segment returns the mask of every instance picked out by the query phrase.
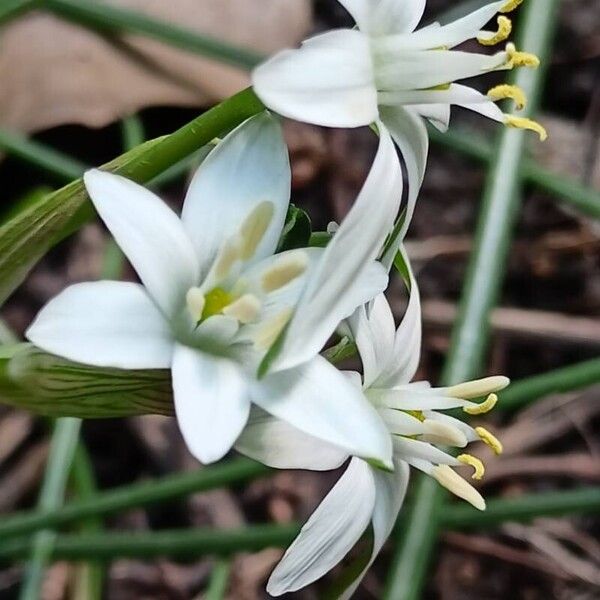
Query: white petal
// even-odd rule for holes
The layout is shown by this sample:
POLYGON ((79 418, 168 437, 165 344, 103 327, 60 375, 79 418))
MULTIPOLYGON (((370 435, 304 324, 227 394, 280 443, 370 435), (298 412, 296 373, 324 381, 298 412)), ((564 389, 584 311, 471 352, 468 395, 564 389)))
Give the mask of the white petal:
POLYGON ((435 464, 443 464, 455 466, 460 466, 461 464, 456 458, 446 453, 429 443, 402 437, 393 437, 394 449, 395 455, 410 463, 412 459, 426 461, 435 464))
POLYGON ((395 332, 395 324, 391 309, 384 295, 380 294, 373 300, 368 313, 366 305, 360 306, 355 313, 348 321, 353 337, 357 345, 363 367, 364 387, 368 388, 378 377, 393 355, 395 332))
POLYGON ((173 356, 172 373, 175 409, 179 427, 190 452, 203 463, 213 462, 223 457, 231 448, 248 420, 250 405, 247 382, 238 365, 228 359, 215 357, 189 347, 177 344, 173 356))
POLYGON ((372 35, 383 35, 413 31, 421 19, 425 8, 426 0, 339 0, 342 5, 349 11, 357 23, 360 29, 372 35))
POLYGON ((193 177, 187 193, 182 213, 182 221, 193 243, 204 270, 212 263, 224 241, 237 234, 245 218, 261 203, 270 202, 273 206, 273 214, 268 227, 249 262, 254 262, 274 252, 284 223, 289 202, 291 175, 288 154, 279 122, 266 111, 243 123, 225 137, 209 155, 193 177))
POLYGON ((405 163, 408 179, 408 197, 403 224, 395 239, 382 259, 382 263, 386 268, 390 269, 400 245, 403 241, 412 219, 418 195, 420 191, 424 176, 427 162, 429 143, 429 138, 426 127, 420 115, 410 108, 399 106, 394 107, 385 107, 381 109, 382 117, 400 151, 405 163))
POLYGON ((319 264, 309 279, 286 334, 278 356, 272 365, 273 370, 287 369, 308 360, 322 348, 341 320, 349 316, 357 306, 369 300, 385 289, 387 283, 381 273, 374 269, 372 261, 377 257, 397 215, 402 195, 402 180, 400 163, 390 136, 384 125, 380 124, 380 141, 379 148, 369 175, 357 199, 323 254, 319 264))
POLYGON ((90 170, 84 176, 86 188, 98 213, 133 266, 153 299, 168 317, 174 315, 184 304, 186 291, 197 283, 199 268, 193 247, 177 215, 152 192, 125 178, 97 170, 90 170))
POLYGON ((377 120, 377 94, 374 84, 368 38, 358 31, 350 30, 338 30, 322 34, 304 42, 300 49, 282 51, 256 68, 252 75, 253 89, 266 106, 283 115, 297 120, 330 127, 357 127, 367 125, 377 120))
POLYGON ((173 341, 169 324, 141 285, 123 282, 102 281, 72 285, 49 302, 40 312, 26 333, 27 339, 46 351, 74 361, 90 365, 130 369, 169 368, 173 349, 173 341))
POLYGON ((267 588, 269 594, 276 596, 295 591, 317 580, 340 562, 360 538, 367 527, 371 518, 375 501, 375 485, 371 468, 364 461, 354 458, 350 463, 347 470, 314 512, 271 575, 267 588))
POLYGON ((451 107, 447 104, 427 104, 423 105, 413 105, 409 107, 414 110, 422 117, 426 119, 437 129, 443 133, 448 130, 451 113, 451 107))
POLYGON ((389 433, 379 415, 357 387, 324 358, 317 356, 312 360, 296 368, 268 375, 253 386, 252 400, 266 411, 281 419, 285 420, 302 431, 344 449, 348 453, 391 467, 391 441, 389 433))
POLYGON ((291 425, 285 421, 278 419, 256 407, 252 409, 250 419, 237 441, 235 446, 238 451, 273 468, 286 469, 329 470, 337 468, 348 458, 347 454, 338 448, 319 439, 309 435, 291 425))
POLYGON ((370 561, 348 589, 341 595, 340 600, 347 600, 352 597, 362 579, 371 566, 392 531, 405 498, 409 480, 409 465, 402 460, 394 460, 395 467, 393 473, 384 473, 380 471, 373 472, 376 489, 376 496, 372 519, 374 538, 372 554, 370 561))

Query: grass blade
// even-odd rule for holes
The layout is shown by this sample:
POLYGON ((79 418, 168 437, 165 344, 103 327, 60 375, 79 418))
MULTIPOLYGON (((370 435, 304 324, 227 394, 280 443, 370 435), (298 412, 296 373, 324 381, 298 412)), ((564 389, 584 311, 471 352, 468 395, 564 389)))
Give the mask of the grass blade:
MULTIPOLYGON (((488 180, 475 241, 475 245, 462 295, 459 317, 453 332, 450 352, 443 374, 444 385, 474 378, 480 374, 489 334, 489 314, 496 301, 502 281, 513 225, 519 209, 522 182, 520 164, 525 142, 523 131, 503 130, 494 166, 488 180)), ((417 600, 420 596, 430 558, 436 542, 444 492, 432 478, 420 478, 412 510, 406 515, 408 527, 398 540, 399 546, 390 570, 385 596, 386 600, 417 600)), ((547 61, 559 6, 558 0, 531 0, 524 5, 520 46, 540 56, 543 64, 547 61)), ((530 99, 530 112, 538 106, 544 71, 520 69, 513 81, 522 88, 530 99)))
POLYGON ((44 7, 61 17, 88 26, 112 32, 123 32, 140 34, 160 41, 175 47, 245 69, 250 69, 264 59, 262 56, 248 49, 235 47, 217 39, 175 26, 134 11, 110 5, 100 1, 78 0, 45 0, 44 7))

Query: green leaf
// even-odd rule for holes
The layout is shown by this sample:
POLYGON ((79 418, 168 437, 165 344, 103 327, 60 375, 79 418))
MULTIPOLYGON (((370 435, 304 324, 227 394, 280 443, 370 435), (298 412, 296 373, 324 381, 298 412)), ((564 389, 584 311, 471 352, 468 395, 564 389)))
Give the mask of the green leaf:
POLYGON ((29 344, 18 344, 0 348, 0 403, 9 405, 38 414, 52 417, 109 418, 148 414, 173 415, 173 405, 170 374, 168 370, 127 370, 86 366, 66 360, 44 352, 29 344))
POLYGON ((297 207, 293 204, 289 205, 285 223, 278 245, 277 252, 281 252, 298 248, 303 248, 308 246, 311 238, 312 228, 310 217, 303 209, 297 207))

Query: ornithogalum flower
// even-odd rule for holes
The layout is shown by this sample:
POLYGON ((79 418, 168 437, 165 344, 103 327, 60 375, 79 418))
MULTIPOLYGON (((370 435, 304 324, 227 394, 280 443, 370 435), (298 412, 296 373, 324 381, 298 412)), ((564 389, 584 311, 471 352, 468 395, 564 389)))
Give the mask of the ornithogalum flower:
MULTIPOLYGON (((396 331, 389 305, 382 294, 368 306, 361 307, 347 323, 357 344, 363 365, 363 377, 353 371, 345 373, 364 393, 386 424, 393 446, 394 472, 382 472, 356 456, 352 458, 346 471, 307 522, 274 571, 268 585, 269 594, 278 595, 300 589, 321 577, 342 560, 371 524, 374 536, 371 560, 342 596, 348 599, 389 535, 403 503, 408 481, 410 465, 435 478, 439 483, 480 510, 485 509, 485 503, 478 491, 452 468, 467 465, 474 469, 473 477, 480 480, 485 468, 480 460, 469 454, 452 455, 437 446, 465 447, 470 442, 481 439, 499 453, 503 449, 498 441, 486 428, 473 427, 440 411, 459 407, 469 414, 482 414, 492 409, 497 400, 495 393, 509 384, 507 378, 498 376, 444 388, 433 388, 426 382, 410 383, 419 362, 421 339, 421 319, 418 289, 411 274, 409 303, 404 319, 396 331), (486 397, 482 403, 473 402, 478 397, 486 397)), ((264 414, 256 414, 249 427, 266 432, 261 438, 254 432, 242 435, 239 441, 240 450, 277 468, 333 468, 343 463, 344 455, 333 447, 313 440, 264 414)))
MULTIPOLYGON (((410 221, 425 169, 428 150, 428 134, 423 120, 428 120, 442 131, 448 128, 451 105, 458 105, 510 126, 533 129, 544 138, 546 134, 542 127, 532 120, 504 113, 494 102, 506 98, 514 99, 519 109, 525 106, 525 94, 516 86, 500 85, 485 94, 455 82, 490 72, 524 66, 535 67, 540 63, 534 55, 518 51, 510 42, 502 52, 491 55, 453 50, 457 46, 475 37, 485 47, 505 41, 511 33, 511 21, 503 14, 498 19, 498 30, 493 32, 482 29, 497 12, 508 13, 523 0, 502 0, 491 3, 443 27, 437 23, 415 30, 424 12, 426 0, 339 0, 357 22, 357 28, 330 31, 306 40, 299 49, 284 50, 257 67, 252 76, 254 89, 266 106, 283 115, 301 121, 332 127, 359 127, 381 120, 389 129, 405 160, 409 181, 409 197, 401 240, 410 221)), ((383 262, 390 264, 397 248, 392 248, 383 262)))
POLYGON ((284 223, 290 195, 290 164, 278 121, 265 112, 245 122, 230 134, 210 154, 192 180, 180 218, 153 193, 125 178, 94 170, 85 175, 85 185, 97 211, 136 270, 143 284, 106 281, 73 285, 47 303, 27 332, 28 339, 44 350, 81 363, 128 369, 171 368, 176 416, 190 451, 204 463, 219 459, 230 449, 247 422, 252 402, 305 433, 330 442, 374 462, 390 465, 391 442, 379 415, 359 391, 319 354, 321 340, 357 307, 382 291, 388 285, 385 270, 371 258, 373 245, 381 245, 399 205, 401 189, 388 190, 377 173, 400 169, 390 137, 384 132, 377 157, 375 174, 369 177, 352 210, 363 214, 383 194, 383 210, 388 229, 370 229, 356 239, 352 250, 334 243, 325 251, 308 247, 274 255, 284 223), (320 315, 329 331, 315 332, 294 328, 312 351, 293 361, 295 367, 258 379, 257 368, 294 313, 299 298, 330 262, 340 263, 341 254, 351 270, 334 281, 323 281, 316 295, 324 294, 320 315), (329 285, 349 289, 343 296, 332 297, 329 285))

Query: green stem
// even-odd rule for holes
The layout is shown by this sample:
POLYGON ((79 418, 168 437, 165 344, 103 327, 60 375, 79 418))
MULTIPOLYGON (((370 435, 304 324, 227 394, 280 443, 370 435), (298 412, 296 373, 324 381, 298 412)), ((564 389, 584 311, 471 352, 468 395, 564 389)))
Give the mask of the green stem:
MULTIPOLYGON (((129 532, 93 534, 78 534, 57 536, 52 558, 56 560, 109 560, 117 557, 148 558, 167 556, 172 559, 179 558, 190 558, 207 555, 219 555, 226 556, 239 552, 261 550, 268 547, 281 547, 290 543, 299 532, 299 526, 295 524, 280 525, 262 524, 239 529, 227 530, 201 529, 169 530, 144 533, 129 532)), ((31 548, 31 541, 25 538, 6 542, 0 548, 0 559, 26 558, 31 548)))
MULTIPOLYGON (((78 566, 78 571, 74 587, 73 596, 74 600, 101 600, 102 594, 104 571, 103 563, 96 561, 90 561, 78 566)), ((88 454, 81 441, 77 447, 71 470, 74 492, 80 500, 91 500, 97 493, 96 485, 93 473, 93 468, 88 454)), ((81 532, 86 533, 100 533, 103 529, 102 520, 96 516, 90 516, 81 523, 81 532)))
POLYGON ((92 2, 88 0, 43 0, 43 6, 57 15, 83 25, 119 33, 123 32, 140 34, 160 41, 175 47, 249 70, 263 60, 262 56, 248 49, 238 48, 214 38, 164 22, 134 11, 106 4, 96 0, 92 2))
MULTIPOLYGON (((524 158, 520 167, 522 176, 525 182, 531 184, 555 197, 558 201, 562 202, 595 219, 600 219, 600 193, 568 177, 556 174, 538 165, 534 160, 524 158)), ((469 157, 483 164, 488 165, 493 161, 495 154, 493 147, 476 133, 452 129, 444 134, 430 127, 430 138, 433 142, 469 157)))
POLYGON ((568 392, 584 388, 600 382, 600 358, 597 358, 517 381, 502 392, 498 408, 502 410, 515 410, 538 399, 551 394, 568 392))
POLYGON ((79 500, 53 510, 40 510, 36 512, 16 514, 0 520, 0 539, 5 539, 10 536, 24 535, 43 528, 55 528, 91 517, 111 514, 136 507, 142 507, 185 496, 190 494, 239 483, 259 477, 268 473, 269 469, 259 463, 244 458, 240 458, 217 465, 204 468, 194 472, 174 475, 157 480, 151 480, 120 487, 109 491, 99 493, 89 500, 79 500))
POLYGON ((4 24, 9 21, 15 18, 21 14, 36 7, 39 3, 40 0, 3 0, 2 5, 0 8, 0 25, 4 24))
MULTIPOLYGON (((489 335, 489 314, 496 301, 504 276, 507 255, 514 223, 519 210, 522 186, 522 180, 520 167, 525 143, 524 131, 505 129, 502 133, 498 150, 487 183, 475 239, 475 244, 463 290, 458 320, 453 331, 451 347, 442 378, 445 385, 467 380, 480 375, 489 335)), ((398 539, 398 548, 393 560, 385 595, 386 600, 416 600, 420 597, 430 559, 437 539, 444 492, 434 479, 423 476, 419 481, 412 509, 406 514, 408 526, 398 539)), ((543 65, 547 63, 559 6, 558 0, 531 0, 524 5, 519 46, 540 56, 543 65)), ((535 114, 539 102, 544 70, 519 69, 513 82, 521 87, 530 99, 530 107, 527 115, 535 114)))
MULTIPOLYGON (((62 503, 71 465, 77 444, 81 422, 78 418, 64 418, 57 421, 54 429, 46 471, 38 505, 41 512, 56 510, 62 503)), ((31 554, 24 576, 19 598, 22 600, 37 600, 40 596, 40 589, 44 574, 45 568, 52 556, 56 536, 54 532, 45 530, 37 533, 32 540, 28 540, 28 549, 31 554)))
POLYGON ((61 181, 67 183, 82 176, 87 167, 79 161, 48 146, 27 138, 20 134, 0 130, 0 149, 30 164, 34 165, 51 174, 61 181))
POLYGON ((227 559, 221 559, 216 562, 213 568, 207 591, 204 596, 204 600, 223 600, 226 594, 231 567, 231 561, 227 559))
POLYGON ((548 492, 539 494, 529 494, 511 499, 496 499, 489 501, 485 511, 479 511, 463 503, 457 503, 445 507, 441 516, 443 527, 450 529, 469 529, 483 527, 492 527, 508 521, 528 521, 537 517, 553 517, 580 514, 596 514, 600 509, 600 487, 591 487, 565 491, 548 492))

